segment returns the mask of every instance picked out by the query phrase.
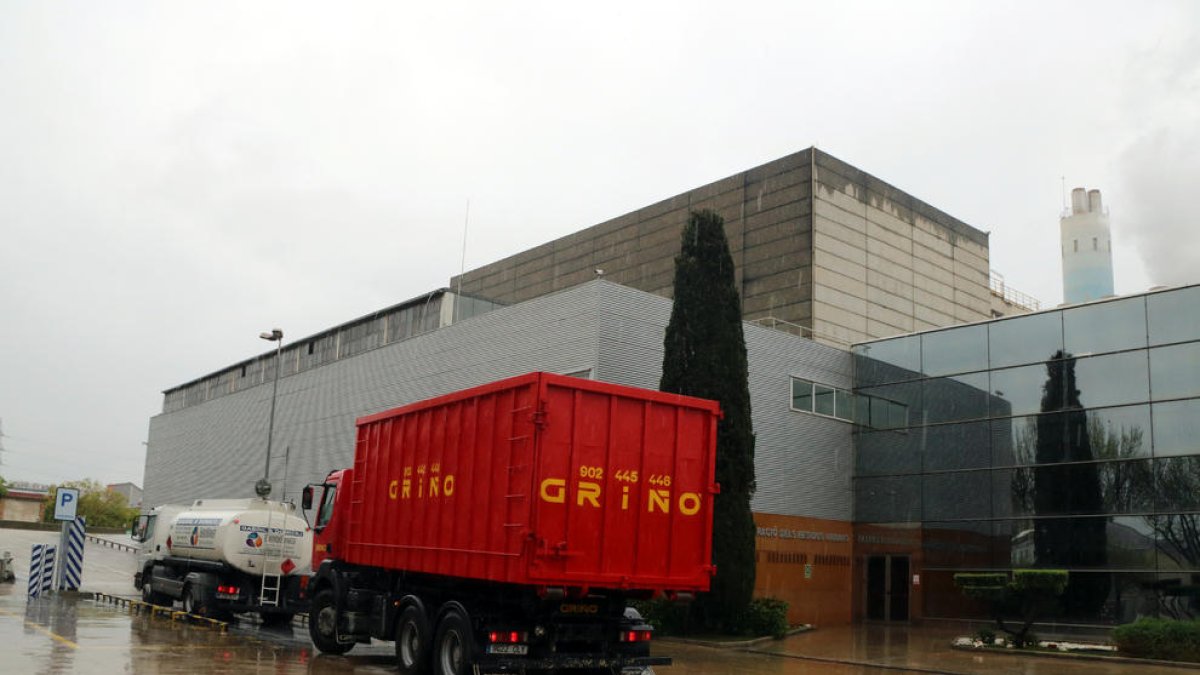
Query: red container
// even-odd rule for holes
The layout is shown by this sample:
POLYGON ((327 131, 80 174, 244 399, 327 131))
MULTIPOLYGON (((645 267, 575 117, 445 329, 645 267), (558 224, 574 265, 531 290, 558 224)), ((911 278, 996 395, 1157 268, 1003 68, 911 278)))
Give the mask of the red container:
POLYGON ((545 373, 531 373, 358 419, 355 463, 338 508, 349 507, 341 542, 333 548, 344 561, 363 565, 543 587, 580 587, 694 592, 708 590, 710 579, 716 437, 719 406, 711 401, 545 373))

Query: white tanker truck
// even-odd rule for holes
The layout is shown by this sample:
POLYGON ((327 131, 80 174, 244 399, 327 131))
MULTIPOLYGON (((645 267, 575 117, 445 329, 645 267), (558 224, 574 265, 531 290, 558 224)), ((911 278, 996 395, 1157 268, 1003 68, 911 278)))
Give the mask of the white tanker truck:
POLYGON ((261 613, 264 623, 287 622, 297 612, 307 611, 308 602, 305 592, 311 573, 312 532, 293 504, 257 499, 211 499, 197 500, 190 505, 160 505, 138 519, 134 527, 134 539, 142 543, 134 584, 149 604, 168 605, 180 599, 186 612, 226 619, 235 612, 261 613))

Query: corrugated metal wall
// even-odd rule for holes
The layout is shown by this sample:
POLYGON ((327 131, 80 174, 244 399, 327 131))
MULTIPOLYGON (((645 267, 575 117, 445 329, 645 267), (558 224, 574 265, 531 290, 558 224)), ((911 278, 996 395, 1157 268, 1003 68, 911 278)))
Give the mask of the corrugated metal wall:
MULTIPOLYGON (((756 476, 758 489, 751 506, 757 512, 845 520, 851 519, 852 425, 846 422, 790 410, 792 376, 847 389, 852 389, 851 358, 848 352, 779 331, 744 323, 750 372, 749 377, 753 423, 756 435, 756 476)), ((605 381, 657 389, 661 373, 664 331, 670 316, 671 300, 606 283, 600 296, 599 359, 596 377, 605 381)))
MULTIPOLYGON (((671 300, 603 281, 596 281, 463 321, 431 333, 368 351, 280 380, 271 476, 276 485, 273 497, 297 498, 303 484, 321 479, 330 469, 350 466, 356 417, 436 395, 533 370, 569 373, 592 369, 594 379, 656 389, 661 371, 663 333, 671 312, 671 300), (283 449, 290 447, 285 487, 283 449)), ((851 389, 849 353, 785 333, 746 324, 751 396, 757 441, 756 462, 759 489, 752 505, 757 512, 850 520, 851 425, 844 422, 790 410, 790 377, 796 376, 842 388, 851 389)), ((152 505, 203 498, 250 496, 263 468, 271 388, 269 383, 151 418, 144 504, 152 505)))
MULTIPOLYGON (((322 479, 329 470, 351 465, 356 417, 532 370, 567 373, 594 368, 596 356, 596 287, 581 286, 519 305, 468 319, 439 330, 358 354, 280 380, 271 474, 275 487, 272 497, 297 499, 303 484, 322 479), (285 480, 284 451, 290 447, 285 480)), ((272 385, 267 383, 151 418, 145 475, 145 506, 188 501, 198 498, 252 497, 254 482, 263 475, 272 385)))

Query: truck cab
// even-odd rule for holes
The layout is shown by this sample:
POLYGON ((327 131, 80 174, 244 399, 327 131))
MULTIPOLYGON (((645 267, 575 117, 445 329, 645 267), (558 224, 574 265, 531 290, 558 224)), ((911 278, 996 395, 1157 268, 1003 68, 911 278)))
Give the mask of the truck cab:
POLYGON ((338 512, 339 486, 348 480, 352 469, 343 469, 330 472, 323 483, 305 486, 302 496, 302 507, 306 512, 316 506, 312 521, 314 537, 312 556, 312 570, 319 569, 323 561, 334 554, 334 544, 341 528, 341 521, 334 516, 338 512))

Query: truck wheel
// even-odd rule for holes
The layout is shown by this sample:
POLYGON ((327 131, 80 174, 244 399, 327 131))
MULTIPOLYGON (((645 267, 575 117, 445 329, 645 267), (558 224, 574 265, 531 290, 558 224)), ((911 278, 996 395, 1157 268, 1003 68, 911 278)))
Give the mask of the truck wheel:
POLYGON ((309 633, 312 641, 319 651, 326 654, 339 655, 347 652, 354 646, 353 642, 342 643, 337 640, 336 624, 337 616, 332 590, 326 589, 317 593, 311 602, 309 621, 309 633))
POLYGON ((428 619, 418 606, 409 604, 401 613, 396 623, 395 645, 399 672, 404 675, 427 672, 431 633, 428 619))
POLYGON ((437 675, 465 675, 471 671, 474 652, 473 639, 469 623, 459 610, 450 610, 439 622, 433 657, 433 672, 437 675))
POLYGON ((152 580, 148 578, 144 581, 142 588, 142 600, 147 603, 153 605, 170 607, 173 603, 172 599, 164 593, 154 591, 152 585, 152 580))
POLYGON ((183 611, 189 614, 204 616, 208 611, 206 606, 201 602, 197 596, 197 590, 190 584, 184 587, 182 598, 183 611))

